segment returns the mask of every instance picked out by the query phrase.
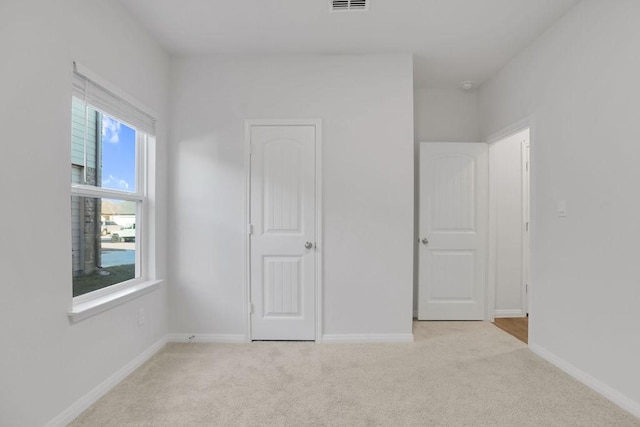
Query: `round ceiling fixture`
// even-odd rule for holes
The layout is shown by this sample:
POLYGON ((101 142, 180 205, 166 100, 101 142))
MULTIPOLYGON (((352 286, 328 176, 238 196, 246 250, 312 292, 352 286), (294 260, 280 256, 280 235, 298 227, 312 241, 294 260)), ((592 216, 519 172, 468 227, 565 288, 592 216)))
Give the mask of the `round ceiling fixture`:
POLYGON ((473 89, 474 87, 474 83, 471 81, 464 81, 460 84, 460 88, 464 90, 465 91, 469 91, 473 89))

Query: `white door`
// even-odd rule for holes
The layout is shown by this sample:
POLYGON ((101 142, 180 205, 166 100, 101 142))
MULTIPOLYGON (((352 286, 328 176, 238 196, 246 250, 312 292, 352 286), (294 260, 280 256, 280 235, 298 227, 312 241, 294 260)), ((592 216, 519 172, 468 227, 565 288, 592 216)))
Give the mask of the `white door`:
POLYGON ((315 205, 315 163, 316 125, 250 125, 251 166, 250 171, 250 220, 251 224, 250 247, 250 295, 252 307, 251 322, 251 339, 256 340, 315 340, 315 270, 316 266, 315 247, 316 238, 315 205))
POLYGON ((488 197, 488 145, 481 143, 421 143, 420 149, 419 268, 419 287, 418 320, 484 320, 485 316, 488 197))

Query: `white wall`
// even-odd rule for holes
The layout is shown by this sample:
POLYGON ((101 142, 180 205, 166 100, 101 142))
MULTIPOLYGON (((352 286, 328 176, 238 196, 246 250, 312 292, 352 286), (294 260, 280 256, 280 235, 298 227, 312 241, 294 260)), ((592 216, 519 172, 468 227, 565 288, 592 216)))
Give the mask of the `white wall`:
POLYGON ((489 145, 491 207, 490 232, 491 245, 490 272, 493 268, 495 284, 495 311, 496 317, 509 317, 524 316, 526 312, 523 302, 523 231, 524 227, 523 214, 523 171, 522 152, 523 142, 528 139, 528 130, 521 132, 489 145))
POLYGON ((171 195, 170 227, 171 289, 170 328, 173 333, 244 334, 243 302, 245 173, 244 168, 244 120, 252 118, 321 118, 323 122, 324 248, 324 334, 411 334, 413 204, 413 127, 412 60, 410 55, 392 55, 238 57, 184 58, 173 61, 172 90, 172 140, 170 157, 171 195))
MULTIPOLYGON (((3 0, 0 4, 0 51, 3 55, 0 70, 0 193, 2 234, 0 244, 0 426, 41 426, 51 420, 166 334, 166 292, 162 289, 71 326, 67 316, 72 297, 70 209, 70 152, 71 82, 72 60, 78 61, 159 112, 163 124, 165 116, 168 58, 115 3, 96 0, 35 1, 30 0, 3 0), (146 309, 146 325, 137 328, 137 308, 146 309)), ((161 124, 158 145, 159 167, 163 170, 166 159, 164 144, 165 125, 161 124)), ((160 214, 157 226, 163 231, 165 199, 161 191, 156 202, 160 214)), ((161 249, 158 258, 161 276, 166 259, 161 249)), ((159 185, 163 190, 166 178, 160 174, 159 185)))
POLYGON ((464 91, 457 87, 445 88, 430 87, 415 90, 414 108, 415 120, 415 137, 417 142, 475 142, 480 140, 479 125, 478 95, 477 91, 464 91))
POLYGON ((414 114, 415 134, 414 157, 414 193, 415 203, 414 216, 415 220, 414 231, 414 312, 417 312, 418 296, 418 254, 419 208, 418 204, 419 198, 419 142, 480 142, 479 125, 478 94, 475 90, 466 92, 457 87, 430 87, 428 88, 416 88, 414 92, 414 114))
POLYGON ((580 3, 483 87, 480 95, 483 135, 487 136, 529 115, 535 115, 531 136, 532 164, 532 267, 533 279, 530 341, 535 349, 555 356, 585 374, 586 378, 640 416, 640 341, 638 337, 640 321, 640 263, 638 259, 640 200, 638 196, 640 145, 638 141, 640 133, 638 98, 640 91, 640 3, 636 0, 586 0, 580 3), (557 202, 566 199, 568 216, 562 219, 556 215, 557 202))

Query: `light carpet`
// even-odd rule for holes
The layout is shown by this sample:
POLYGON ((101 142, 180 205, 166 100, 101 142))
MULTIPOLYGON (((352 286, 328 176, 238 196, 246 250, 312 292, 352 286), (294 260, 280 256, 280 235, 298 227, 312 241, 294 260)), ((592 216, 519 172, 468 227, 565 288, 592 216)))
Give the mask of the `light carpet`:
POLYGON ((76 419, 71 426, 261 426, 549 426, 640 426, 640 421, 529 351, 524 344, 489 323, 479 322, 414 322, 415 343, 399 344, 319 344, 303 342, 259 342, 248 344, 185 344, 171 343, 76 419))

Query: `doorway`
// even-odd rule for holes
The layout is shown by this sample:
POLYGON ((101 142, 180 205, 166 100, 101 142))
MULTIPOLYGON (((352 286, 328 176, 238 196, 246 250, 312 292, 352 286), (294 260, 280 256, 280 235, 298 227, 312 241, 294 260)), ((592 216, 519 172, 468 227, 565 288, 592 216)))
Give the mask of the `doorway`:
POLYGON ((320 129, 320 120, 252 120, 246 122, 247 166, 247 272, 248 334, 249 340, 317 340, 320 336, 321 266, 320 129))
POLYGON ((420 152, 418 267, 418 320, 493 320, 497 318, 527 318, 529 311, 530 281, 530 128, 519 127, 517 131, 492 139, 490 143, 420 143, 420 152))
POLYGON ((530 129, 526 128, 490 143, 489 148, 489 178, 490 182, 489 225, 490 234, 489 249, 489 282, 493 306, 492 317, 503 318, 526 318, 529 312, 530 256, 529 243, 530 227, 530 129))

